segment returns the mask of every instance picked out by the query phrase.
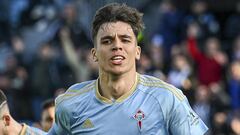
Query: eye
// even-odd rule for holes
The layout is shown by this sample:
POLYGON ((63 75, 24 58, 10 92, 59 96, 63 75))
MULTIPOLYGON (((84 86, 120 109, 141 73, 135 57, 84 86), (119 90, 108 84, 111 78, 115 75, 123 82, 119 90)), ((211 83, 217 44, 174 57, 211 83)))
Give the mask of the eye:
POLYGON ((44 120, 48 122, 52 122, 53 120, 53 118, 52 117, 48 117, 44 120))
POLYGON ((104 39, 106 40, 102 40, 101 43, 107 45, 112 43, 112 40, 110 39, 104 39))
POLYGON ((129 39, 122 39, 122 42, 125 43, 130 43, 132 41, 129 39))

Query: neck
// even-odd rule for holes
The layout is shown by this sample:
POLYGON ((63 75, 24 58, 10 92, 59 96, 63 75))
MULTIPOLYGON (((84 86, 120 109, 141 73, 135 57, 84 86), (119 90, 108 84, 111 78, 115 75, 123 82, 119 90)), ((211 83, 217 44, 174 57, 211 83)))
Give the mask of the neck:
POLYGON ((129 91, 131 91, 130 90, 134 84, 136 80, 136 77, 137 73, 135 72, 133 72, 131 73, 119 75, 115 75, 103 73, 100 73, 99 80, 99 91, 102 96, 111 100, 113 99, 117 99, 129 91))
POLYGON ((11 133, 9 134, 14 135, 19 135, 23 128, 23 125, 22 125, 14 120, 12 122, 12 130, 10 131, 11 133))

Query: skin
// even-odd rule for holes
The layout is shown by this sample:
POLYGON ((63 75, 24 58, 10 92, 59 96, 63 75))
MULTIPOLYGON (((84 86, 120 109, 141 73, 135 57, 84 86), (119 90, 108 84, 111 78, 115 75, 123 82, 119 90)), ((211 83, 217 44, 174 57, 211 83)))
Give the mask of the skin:
POLYGON ((23 127, 20 123, 16 122, 11 116, 9 112, 8 107, 5 105, 2 109, 1 107, 0 114, 0 135, 18 135, 21 131, 23 127))
POLYGON ((55 107, 53 106, 48 108, 44 110, 43 110, 42 114, 42 118, 41 123, 43 130, 47 132, 48 130, 49 132, 49 130, 52 126, 55 120, 54 113, 55 115, 55 107))
POLYGON ((98 32, 94 40, 94 47, 91 51, 94 61, 98 62, 99 68, 99 91, 102 96, 108 99, 117 99, 129 91, 135 82, 136 74, 136 60, 140 59, 141 48, 137 44, 137 40, 132 29, 130 25, 124 22, 119 21, 115 22, 110 22, 102 24, 98 31, 98 32))

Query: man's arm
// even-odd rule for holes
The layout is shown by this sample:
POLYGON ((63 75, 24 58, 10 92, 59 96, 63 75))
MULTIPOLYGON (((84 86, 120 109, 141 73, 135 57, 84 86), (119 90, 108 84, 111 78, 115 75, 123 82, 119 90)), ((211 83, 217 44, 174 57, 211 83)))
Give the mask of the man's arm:
POLYGON ((199 25, 194 23, 195 24, 190 24, 187 29, 187 47, 188 51, 191 56, 195 61, 200 62, 203 58, 204 57, 205 57, 203 53, 198 49, 197 44, 197 40, 196 40, 199 36, 200 31, 200 27, 199 25))
POLYGON ((74 46, 72 41, 70 37, 70 32, 68 28, 62 28, 60 32, 60 37, 63 50, 66 56, 66 58, 70 66, 74 72, 77 76, 78 81, 83 81, 88 79, 89 75, 89 71, 87 67, 86 68, 86 63, 79 60, 75 50, 74 51, 74 46))
POLYGON ((198 62, 202 60, 204 56, 197 47, 197 42, 195 38, 191 37, 190 36, 187 40, 187 48, 190 54, 193 58, 195 60, 198 62))

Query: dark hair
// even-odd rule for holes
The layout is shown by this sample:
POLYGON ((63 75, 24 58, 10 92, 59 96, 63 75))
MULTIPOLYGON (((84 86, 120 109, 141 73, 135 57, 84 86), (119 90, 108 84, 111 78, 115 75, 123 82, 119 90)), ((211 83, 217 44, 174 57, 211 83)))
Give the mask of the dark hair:
POLYGON ((144 28, 144 24, 142 18, 143 14, 141 13, 135 8, 130 7, 125 4, 113 3, 109 4, 108 4, 98 10, 97 10, 92 23, 92 38, 93 42, 101 25, 108 22, 114 22, 121 21, 127 23, 131 26, 136 37, 144 28))
POLYGON ((7 100, 6 96, 1 89, 0 90, 0 103, 1 105, 4 101, 8 101, 7 100))
POLYGON ((42 104, 42 109, 44 110, 50 107, 55 106, 55 100, 53 99, 47 99, 49 100, 45 100, 42 104))

